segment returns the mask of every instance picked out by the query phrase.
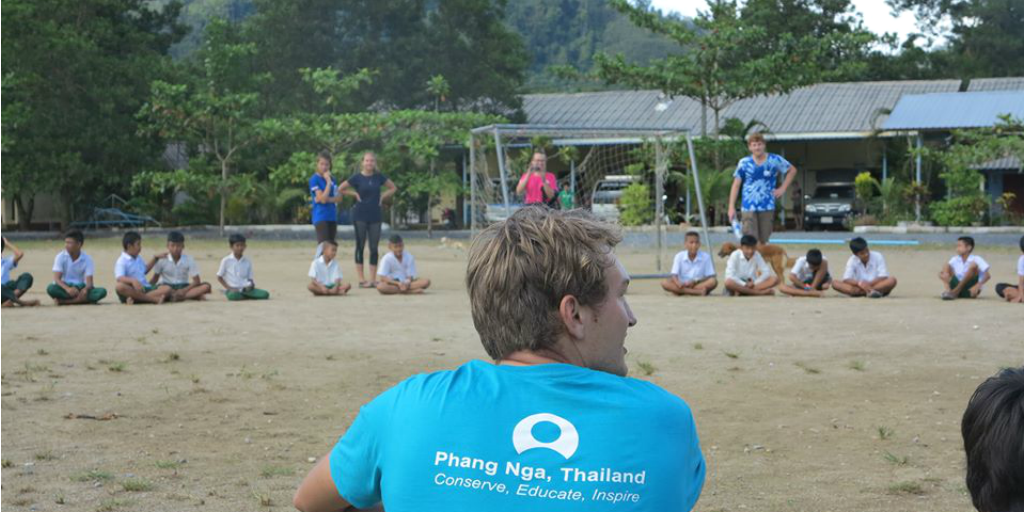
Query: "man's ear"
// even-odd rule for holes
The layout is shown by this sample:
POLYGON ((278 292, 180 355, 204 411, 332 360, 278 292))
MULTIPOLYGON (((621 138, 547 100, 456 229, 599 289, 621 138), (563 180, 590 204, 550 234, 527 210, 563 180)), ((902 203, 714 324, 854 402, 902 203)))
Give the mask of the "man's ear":
POLYGON ((566 329, 567 334, 574 340, 582 340, 585 336, 585 321, 584 317, 586 314, 583 309, 577 298, 571 295, 565 295, 561 301, 559 307, 559 315, 566 329))

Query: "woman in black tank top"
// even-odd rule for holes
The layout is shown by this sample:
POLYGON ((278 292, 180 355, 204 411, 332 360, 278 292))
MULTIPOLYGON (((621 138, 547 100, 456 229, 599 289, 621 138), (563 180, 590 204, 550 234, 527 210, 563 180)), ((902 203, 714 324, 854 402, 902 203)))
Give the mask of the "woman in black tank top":
POLYGON ((382 223, 382 203, 396 193, 397 188, 393 182, 377 170, 375 153, 367 152, 363 155, 360 171, 354 174, 340 185, 339 189, 341 193, 355 198, 357 202, 353 209, 353 221, 356 237, 355 263, 360 287, 364 288, 376 286, 376 270, 379 254, 378 250, 382 223), (366 242, 369 242, 370 262, 370 281, 365 278, 363 253, 366 242), (382 187, 387 189, 381 192, 382 187))

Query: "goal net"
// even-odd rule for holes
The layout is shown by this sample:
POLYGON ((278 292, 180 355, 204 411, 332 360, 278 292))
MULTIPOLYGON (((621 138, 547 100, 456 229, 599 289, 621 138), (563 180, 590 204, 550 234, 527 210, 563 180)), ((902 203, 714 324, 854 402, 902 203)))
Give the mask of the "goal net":
POLYGON ((668 219, 665 211, 666 175, 671 166, 689 166, 687 146, 689 140, 686 132, 659 129, 609 128, 575 128, 535 125, 490 125, 472 130, 470 138, 469 186, 467 208, 473 234, 490 223, 502 221, 523 206, 523 197, 516 194, 516 186, 527 169, 535 149, 547 155, 547 171, 555 175, 561 195, 552 200, 559 208, 564 199, 566 207, 590 209, 597 217, 610 222, 651 225, 657 228, 657 270, 661 272, 661 249, 663 245, 663 224, 668 219), (630 194, 630 200, 623 201, 624 194, 630 194))

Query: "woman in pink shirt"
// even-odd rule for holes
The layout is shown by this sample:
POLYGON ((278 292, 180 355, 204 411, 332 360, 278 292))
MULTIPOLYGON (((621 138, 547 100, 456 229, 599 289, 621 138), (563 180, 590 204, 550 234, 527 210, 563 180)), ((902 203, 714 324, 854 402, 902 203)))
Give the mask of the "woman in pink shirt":
POLYGON ((546 172, 546 155, 541 151, 535 151, 532 157, 529 169, 520 179, 516 189, 516 194, 521 195, 525 192, 524 204, 546 203, 555 197, 557 186, 555 175, 546 172))

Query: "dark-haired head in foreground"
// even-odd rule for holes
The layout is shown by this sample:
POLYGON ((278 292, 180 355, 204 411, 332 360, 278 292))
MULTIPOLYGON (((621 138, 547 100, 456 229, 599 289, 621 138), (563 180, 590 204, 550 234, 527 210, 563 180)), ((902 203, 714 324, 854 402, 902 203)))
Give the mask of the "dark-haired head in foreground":
POLYGON ((1024 512, 1024 367, 1006 369, 982 383, 973 394, 964 413, 961 426, 967 464, 966 483, 975 507, 979 512, 1024 512))

